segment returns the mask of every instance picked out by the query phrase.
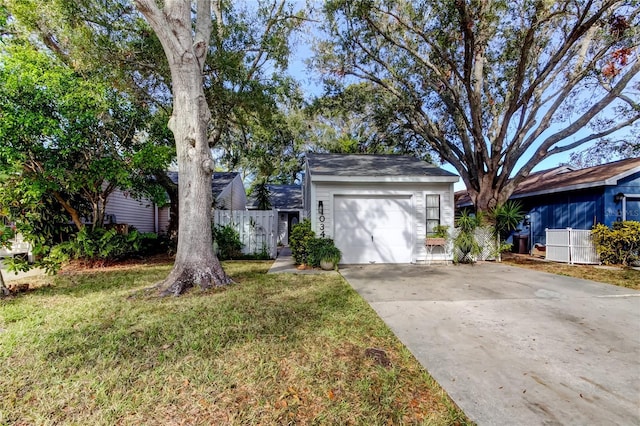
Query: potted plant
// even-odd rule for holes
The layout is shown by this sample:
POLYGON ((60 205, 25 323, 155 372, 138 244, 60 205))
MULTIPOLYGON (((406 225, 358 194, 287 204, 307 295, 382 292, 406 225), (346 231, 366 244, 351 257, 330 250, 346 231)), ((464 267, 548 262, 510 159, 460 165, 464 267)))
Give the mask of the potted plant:
POLYGON ((444 225, 437 225, 434 229, 434 233, 426 238, 426 246, 444 246, 448 237, 448 226, 444 225))
POLYGON ((308 259, 310 264, 315 267, 320 267, 324 270, 328 270, 337 269, 337 266, 341 258, 341 252, 335 245, 333 239, 321 238, 315 238, 310 240, 308 246, 308 259))

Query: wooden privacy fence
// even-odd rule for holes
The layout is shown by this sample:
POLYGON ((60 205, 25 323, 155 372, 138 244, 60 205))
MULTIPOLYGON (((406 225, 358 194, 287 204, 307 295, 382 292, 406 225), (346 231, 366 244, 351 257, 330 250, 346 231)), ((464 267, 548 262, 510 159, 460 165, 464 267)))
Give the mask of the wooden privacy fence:
POLYGON ((594 246, 590 230, 578 230, 570 228, 564 229, 546 229, 546 254, 545 258, 548 260, 567 263, 571 264, 575 263, 584 264, 600 264, 599 257, 594 246))
POLYGON ((273 210, 214 210, 213 218, 214 224, 224 226, 229 225, 233 226, 238 233, 243 246, 242 250, 244 254, 258 254, 265 250, 271 258, 275 258, 277 254, 277 212, 273 210))

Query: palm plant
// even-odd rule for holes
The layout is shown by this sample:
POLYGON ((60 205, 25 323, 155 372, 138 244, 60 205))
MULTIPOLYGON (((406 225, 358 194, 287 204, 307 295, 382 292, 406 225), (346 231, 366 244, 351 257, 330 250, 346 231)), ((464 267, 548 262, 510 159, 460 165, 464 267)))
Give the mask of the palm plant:
POLYGON ((484 217, 482 213, 472 214, 465 210, 457 217, 455 222, 458 232, 454 240, 454 261, 462 263, 474 263, 474 257, 481 253, 482 249, 474 234, 475 229, 482 225, 484 221, 484 217))

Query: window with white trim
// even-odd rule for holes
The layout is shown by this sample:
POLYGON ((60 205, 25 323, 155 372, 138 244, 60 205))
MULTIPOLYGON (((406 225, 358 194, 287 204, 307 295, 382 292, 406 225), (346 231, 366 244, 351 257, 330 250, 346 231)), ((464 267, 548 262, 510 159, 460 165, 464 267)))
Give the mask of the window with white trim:
POLYGON ((440 195, 436 194, 430 194, 426 196, 426 233, 428 237, 433 236, 436 232, 437 227, 440 225, 440 195))

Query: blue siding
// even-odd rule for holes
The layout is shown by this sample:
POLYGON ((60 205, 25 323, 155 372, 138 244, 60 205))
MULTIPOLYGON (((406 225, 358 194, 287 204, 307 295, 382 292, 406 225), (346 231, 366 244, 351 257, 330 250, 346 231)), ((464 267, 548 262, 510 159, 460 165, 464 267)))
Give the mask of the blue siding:
MULTIPOLYGON (((524 209, 531 215, 531 233, 532 243, 546 243, 545 229, 555 229, 561 229, 570 227, 576 229, 591 229, 595 223, 602 223, 604 219, 603 188, 596 188, 592 190, 582 190, 521 199, 524 209)), ((524 234, 528 230, 523 230, 524 234)))
MULTIPOLYGON (((615 203, 614 196, 619 193, 630 194, 640 194, 640 173, 637 173, 620 180, 616 186, 610 186, 606 188, 604 192, 605 212, 605 219, 603 223, 609 226, 617 220, 621 220, 622 214, 622 202, 615 203)), ((640 199, 627 198, 626 203, 626 219, 631 220, 640 221, 640 199)))

